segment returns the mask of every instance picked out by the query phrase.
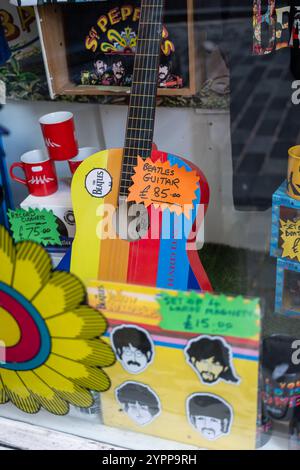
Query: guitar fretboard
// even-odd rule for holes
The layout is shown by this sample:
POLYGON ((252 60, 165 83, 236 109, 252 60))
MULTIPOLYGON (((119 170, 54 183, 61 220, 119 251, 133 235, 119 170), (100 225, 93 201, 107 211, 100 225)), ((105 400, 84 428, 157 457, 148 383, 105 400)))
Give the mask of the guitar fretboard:
POLYGON ((127 196, 129 187, 132 183, 131 177, 134 173, 134 168, 137 163, 137 157, 146 158, 150 156, 152 148, 156 103, 158 72, 162 31, 162 24, 164 0, 142 0, 138 32, 138 39, 134 62, 134 68, 127 123, 120 188, 120 196, 127 196))

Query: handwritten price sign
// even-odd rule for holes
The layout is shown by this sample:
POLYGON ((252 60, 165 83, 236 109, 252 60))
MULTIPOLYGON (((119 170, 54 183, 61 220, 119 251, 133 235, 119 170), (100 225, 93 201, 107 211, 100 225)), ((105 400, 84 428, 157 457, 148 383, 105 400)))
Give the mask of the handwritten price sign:
POLYGON ((177 165, 171 166, 169 162, 153 162, 150 158, 145 160, 138 158, 138 164, 135 170, 135 174, 132 178, 133 184, 129 189, 128 201, 139 203, 143 203, 146 207, 152 204, 157 208, 159 207, 163 210, 167 209, 178 214, 184 213, 189 218, 192 203, 196 198, 195 192, 198 188, 199 178, 195 171, 189 171, 183 167, 179 168, 177 165))
POLYGON ((282 257, 288 257, 292 259, 297 258, 298 261, 300 261, 300 220, 296 221, 296 222, 288 220, 284 221, 285 220, 280 220, 280 224, 281 238, 283 242, 283 250, 282 257))
POLYGON ((16 211, 9 210, 8 215, 13 235, 15 242, 28 241, 28 240, 36 242, 45 246, 50 245, 61 245, 56 218, 52 211, 48 211, 45 209, 40 210, 38 209, 31 209, 27 210, 21 209, 14 210, 16 211))
POLYGON ((193 333, 211 334, 245 338, 250 338, 259 333, 260 325, 260 310, 259 299, 248 300, 241 297, 232 298, 222 295, 214 295, 207 293, 203 294, 178 292, 178 296, 174 296, 167 294, 161 294, 158 298, 162 319, 160 323, 161 327, 167 330, 182 331, 193 333))

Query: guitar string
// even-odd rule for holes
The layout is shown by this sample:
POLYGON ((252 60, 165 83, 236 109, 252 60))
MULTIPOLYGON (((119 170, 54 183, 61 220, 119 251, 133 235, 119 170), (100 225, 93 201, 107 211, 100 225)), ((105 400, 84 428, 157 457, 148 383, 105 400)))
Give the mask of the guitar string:
MULTIPOLYGON (((131 177, 134 173, 133 169, 137 162, 137 157, 132 155, 138 153, 144 158, 145 158, 151 150, 150 141, 152 144, 152 139, 148 138, 147 140, 146 134, 150 137, 149 131, 153 135, 153 129, 151 129, 151 126, 144 126, 137 127, 134 133, 129 134, 129 138, 127 141, 127 147, 130 153, 127 153, 127 157, 129 156, 124 163, 123 169, 123 173, 122 190, 127 190, 132 183, 131 177), (130 142, 132 141, 138 141, 135 148, 130 142), (138 150, 140 152, 134 152, 134 150, 138 150), (148 146, 144 143, 147 142, 148 146), (147 152, 145 156, 145 151, 147 152)), ((146 93, 141 95, 143 98, 141 107, 142 111, 133 113, 134 118, 144 122, 145 116, 147 116, 147 111, 154 107, 154 102, 156 99, 154 92, 150 95, 147 92, 148 90, 146 89, 146 93)), ((154 112, 152 112, 152 119, 154 122, 154 112)), ((151 57, 148 57, 148 62, 151 61, 151 57)), ((136 97, 134 97, 133 103, 135 103, 136 97)))
MULTIPOLYGON (((138 56, 138 62, 143 63, 142 67, 147 69, 149 66, 149 61, 151 65, 152 60, 152 56, 149 54, 153 52, 153 44, 151 41, 147 41, 147 45, 148 49, 146 52, 146 64, 144 64, 144 55, 142 58, 138 56), (150 59, 151 56, 151 61, 150 59)), ((147 91, 148 84, 145 83, 145 88, 142 92, 144 96, 142 97, 141 110, 141 119, 139 122, 140 124, 136 127, 140 129, 142 125, 144 126, 143 113, 147 114, 147 110, 144 109, 145 96, 147 91)), ((136 275, 138 268, 138 263, 141 239, 137 240, 135 261, 134 278, 136 280, 136 275)), ((152 24, 148 35, 145 33, 148 33, 147 29, 148 29, 148 24, 145 29, 145 24, 141 25, 142 29, 144 29, 143 33, 143 37, 148 37, 152 38, 152 24)), ((143 50, 142 43, 140 43, 137 53, 138 51, 143 50)), ((151 16, 152 21, 152 15, 154 8, 150 10, 151 16)), ((138 132, 138 138, 140 135, 141 131, 139 130, 134 132, 138 132)), ((145 17, 148 11, 144 9, 145 17)), ((134 95, 132 101, 135 102, 135 97, 134 95)), ((137 90, 133 89, 134 93, 137 90)), ((146 21, 143 18, 142 21, 146 21)), ((139 73, 135 74, 138 76, 139 73)), ((134 88, 137 88, 135 85, 134 88)), ((139 108, 138 111, 139 114, 139 108)), ((138 161, 138 155, 137 158, 138 161)), ((154 0, 149 0, 152 1, 154 0)), ((136 113, 136 108, 135 111, 136 113)))
MULTIPOLYGON (((145 59, 143 58, 146 56, 138 56, 137 64, 139 61, 139 67, 143 66, 143 69, 150 67, 149 63, 153 66, 152 62, 157 63, 157 58, 154 54, 154 52, 159 54, 160 48, 159 44, 159 51, 155 50, 155 45, 157 44, 150 42, 152 41, 147 41, 147 47, 146 64, 144 64, 145 59)), ((145 120, 143 120, 143 111, 147 116, 147 110, 148 109, 144 108, 145 104, 145 99, 147 102, 150 97, 150 101, 153 100, 153 91, 149 96, 146 94, 150 92, 149 88, 154 85, 148 86, 146 83, 143 92, 141 114, 139 123, 142 123, 144 129, 145 125, 145 120)), ((151 17, 147 18, 149 15, 147 10, 144 10, 141 20, 143 23, 148 21, 152 23, 152 22, 155 18, 155 6, 150 9, 150 16, 151 17)), ((144 23, 141 28, 144 28, 143 37, 149 35, 147 36, 152 38, 156 26, 154 21, 153 21, 154 25, 150 24, 150 31, 147 31, 149 25, 146 25, 146 29, 144 23)), ((137 241, 136 251, 134 271, 134 279, 136 279, 136 275, 138 267, 138 256, 140 249, 140 240, 137 241)), ((138 137, 142 136, 141 132, 141 127, 137 126, 137 130, 134 131, 134 137, 138 132, 138 137)), ((137 52, 141 50, 145 52, 145 46, 137 48, 137 52)), ((139 69, 134 78, 137 82, 138 80, 139 74, 139 69)), ((133 95, 132 101, 135 101, 136 97, 133 95)), ((159 1, 161 8, 162 10, 162 1, 159 1)), ((161 19, 161 15, 162 14, 158 15, 158 19, 161 19)), ((135 115, 139 114, 139 108, 138 111, 135 115)), ((156 72, 156 79, 157 77, 157 70, 156 72)), ((155 75, 152 72, 151 75, 155 75)), ((139 85, 138 88, 142 88, 139 85)), ((144 2, 143 6, 146 4, 144 2)), ((132 271, 132 266, 130 268, 132 271)), ((146 131, 149 133, 149 130, 146 131)), ((148 105, 151 103, 147 103, 148 105)))
MULTIPOLYGON (((150 138, 150 133, 153 129, 153 124, 145 119, 150 119, 154 117, 148 112, 153 107, 153 103, 150 102, 153 100, 154 89, 150 94, 150 90, 153 85, 150 85, 150 79, 149 84, 145 86, 145 89, 142 97, 141 114, 140 118, 143 125, 144 130, 142 133, 140 125, 138 134, 136 137, 139 143, 136 148, 138 148, 142 146, 148 150, 147 145, 145 144, 146 134, 147 132, 150 138), (148 124, 147 128, 145 125, 146 121, 148 124)), ((146 58, 146 65, 143 58, 139 60, 139 69, 141 69, 144 65, 143 69, 149 69, 154 70, 157 68, 153 66, 157 60, 157 52, 155 43, 149 43, 148 54, 145 54, 146 58)), ((150 29, 149 34, 153 39, 153 29, 155 30, 156 25, 156 21, 151 21, 157 18, 149 18, 151 26, 150 29)), ((133 103, 136 107, 136 96, 133 96, 133 103)), ((135 112, 135 117, 139 118, 139 111, 135 112)), ((151 73, 151 83, 154 74, 155 73, 151 73)), ((154 17, 156 12, 152 10, 154 17)), ((144 29, 149 29, 147 25, 144 29)), ((131 160, 130 165, 134 164, 131 160)), ((148 144, 149 149, 151 144, 148 144)), ((143 150, 142 154, 146 153, 143 150)), ((159 50, 159 44, 158 47, 159 50)))
MULTIPOLYGON (((134 133, 128 131, 127 136, 129 135, 131 141, 138 141, 137 150, 142 146, 145 148, 146 134, 151 132, 153 125, 149 122, 148 126, 145 125, 145 117, 146 119, 148 109, 152 110, 154 103, 153 101, 156 100, 156 93, 150 88, 155 86, 155 92, 157 88, 157 71, 156 74, 156 84, 151 80, 148 85, 143 86, 146 93, 141 94, 143 98, 141 107, 137 107, 135 102, 137 98, 136 93, 132 94, 131 106, 135 109, 141 109, 141 116, 139 111, 132 113, 129 117, 143 122, 143 128, 136 126, 134 133), (150 100, 150 102, 145 103, 145 100, 150 100)), ((148 49, 147 53, 137 57, 137 64, 138 66, 136 78, 140 78, 138 73, 141 69, 145 70, 146 69, 158 70, 158 64, 160 48, 161 36, 153 40, 158 43, 147 41, 148 49), (154 61, 156 67, 150 67, 149 61, 154 61), (145 61, 144 57, 146 57, 146 65, 145 61), (140 57, 143 57, 141 61, 140 57)), ((156 27, 161 31, 162 21, 162 10, 163 2, 159 2, 159 5, 155 5, 155 7, 160 7, 160 11, 156 19, 155 16, 156 11, 152 8, 151 13, 153 13, 154 17, 147 17, 147 10, 145 16, 145 21, 142 20, 145 35, 148 24, 151 24, 149 33, 153 38, 153 33, 156 27)), ((132 155, 132 152, 128 152, 131 154, 125 160, 123 168, 123 175, 127 177, 121 179, 126 180, 126 183, 122 184, 122 189, 127 190, 129 186, 132 182, 131 178, 126 178, 130 176, 129 169, 132 177, 132 170, 136 162, 136 157, 132 155)), ((129 151, 134 149, 130 145, 126 145, 129 151)), ((137 89, 134 82, 133 87, 134 93, 137 89)), ((151 120, 154 121, 154 113, 152 112, 151 120)), ((142 84, 141 80, 134 79, 142 84)), ((151 149, 147 147, 147 151, 151 149)), ((144 154, 144 151, 140 153, 144 154)))
MULTIPOLYGON (((137 43, 136 54, 134 64, 134 69, 132 87, 129 105, 127 127, 133 127, 133 124, 130 125, 133 121, 131 113, 133 113, 133 109, 132 107, 134 99, 135 85, 135 81, 138 81, 138 71, 137 67, 139 64, 139 58, 138 54, 141 48, 140 46, 141 42, 137 43)), ((129 271, 131 274, 131 278, 132 276, 135 281, 137 269, 138 248, 139 240, 131 246, 134 252, 131 257, 131 263, 130 261, 129 271)), ((138 41, 141 39, 142 33, 142 23, 146 15, 146 11, 145 6, 147 0, 142 0, 140 22, 138 32, 138 41)), ((134 131, 131 138, 136 139, 136 134, 139 129, 139 125, 140 124, 136 123, 134 131)), ((128 146, 127 138, 128 130, 126 129, 125 151, 127 151, 127 144, 128 146)), ((127 192, 127 180, 124 185, 124 189, 125 195, 127 192)), ((125 174, 126 178, 128 169, 126 164, 125 170, 125 174)), ((128 149, 130 154, 131 155, 130 149, 128 149)), ((124 166, 121 170, 124 171, 124 166)))
MULTIPOLYGON (((131 114, 131 118, 137 119, 144 124, 139 127, 136 127, 134 133, 130 132, 127 141, 127 148, 129 151, 124 166, 124 174, 125 180, 124 185, 126 189, 132 182, 130 177, 133 173, 132 171, 137 161, 136 156, 133 156, 134 150, 138 150, 142 157, 144 157, 145 152, 150 152, 152 145, 150 147, 150 141, 152 144, 152 139, 149 138, 152 131, 151 126, 145 126, 145 121, 148 111, 148 116, 150 116, 149 111, 153 105, 149 106, 153 100, 152 96, 147 94, 148 90, 146 88, 146 93, 141 95, 143 98, 142 100, 141 112, 136 112, 131 114), (136 148, 131 143, 132 141, 135 142, 136 148), (148 137, 147 139, 146 134, 148 137)), ((134 96, 133 104, 138 97, 134 96)), ((148 62, 152 59, 148 56, 148 62)), ((135 104, 133 107, 138 108, 135 104)), ((153 112, 151 118, 153 120, 153 112)))
MULTIPOLYGON (((146 149, 146 133, 150 132, 152 126, 143 126, 144 131, 141 130, 141 125, 136 125, 134 132, 127 131, 127 139, 126 146, 129 150, 130 156, 128 155, 125 162, 124 161, 125 176, 128 176, 128 167, 132 171, 132 167, 136 162, 136 157, 132 155, 133 146, 128 141, 128 140, 136 142, 136 150, 140 150, 141 147, 146 149)), ((147 109, 145 109, 145 104, 149 108, 149 103, 145 103, 145 99, 151 99, 151 95, 147 95, 150 87, 145 86, 145 93, 141 93, 142 99, 142 106, 137 107, 136 100, 140 105, 141 99, 136 97, 137 86, 133 83, 133 92, 131 102, 132 111, 129 115, 129 119, 139 119, 140 123, 142 120, 145 124, 144 113, 146 119, 147 113, 147 109), (141 109, 141 113, 138 111, 133 112, 133 109, 141 109)), ((141 55, 141 50, 148 53, 138 56, 136 61, 137 65, 137 71, 135 81, 142 83, 138 73, 141 69, 145 70, 150 69, 149 62, 154 56, 154 47, 150 47, 153 45, 149 40, 147 43, 148 47, 148 51, 145 51, 145 48, 139 47, 137 53, 141 55), (146 65, 145 63, 145 59, 140 59, 140 57, 146 57, 146 65)), ((147 19, 151 20, 155 19, 151 17, 148 18, 146 14, 142 20, 142 23, 146 23, 147 19)), ((142 25, 145 35, 147 26, 142 25)), ((152 36, 151 27, 148 35, 152 36)), ((128 177, 127 182, 132 181, 128 177)), ((149 24, 153 24, 152 20, 149 24)), ((125 188, 129 185, 125 184, 125 188)), ((153 12, 153 10, 149 13, 153 12)))
MULTIPOLYGON (((148 86, 148 90, 146 89, 145 98, 143 98, 143 106, 145 99, 150 101, 151 112, 152 116, 152 121, 146 121, 149 123, 149 127, 152 126, 152 138, 154 133, 154 122, 156 102, 157 90, 157 83, 158 79, 157 75, 158 73, 159 57, 160 51, 161 37, 163 6, 163 0, 160 0, 159 3, 160 10, 156 17, 155 12, 156 14, 155 8, 153 8, 154 18, 151 17, 150 21, 155 20, 153 25, 154 31, 157 27, 159 31, 159 36, 160 42, 157 44, 152 42, 152 55, 149 55, 149 59, 150 63, 154 62, 156 71, 155 74, 151 72, 152 77, 150 79, 155 81, 155 85, 149 84, 148 86), (147 90, 149 94, 149 97, 147 94, 147 90), (154 89, 153 91, 152 86, 154 89)), ((136 258, 136 272, 138 267, 138 255, 136 258)), ((137 250, 137 255, 140 247, 140 241, 137 250)), ((147 110, 145 107, 145 113, 147 116, 147 110)), ((148 217, 149 215, 149 211, 152 209, 148 208, 148 217)), ((151 228, 149 226, 148 235, 151 228)), ((148 57, 147 59, 147 68, 148 66, 148 57)), ((150 151, 151 153, 152 146, 150 151)), ((152 66, 153 69, 153 63, 152 66)))
MULTIPOLYGON (((147 53, 146 58, 146 64, 144 64, 145 59, 143 58, 146 56, 142 56, 142 60, 137 55, 137 63, 142 62, 143 68, 148 67, 149 61, 152 62, 152 56, 149 54, 153 52, 152 42, 147 40, 146 46, 137 48, 137 53, 140 50, 146 49, 147 53)), ((140 240, 138 240, 135 248, 135 252, 134 263, 134 280, 136 277, 138 266, 138 257, 140 249, 140 240)), ((150 11, 150 17, 148 18, 148 10, 144 9, 141 19, 141 22, 152 21, 152 16, 155 12, 153 7, 150 11)), ((152 38, 152 33, 155 31, 151 31, 153 27, 151 23, 150 28, 150 32, 147 31, 148 25, 141 24, 141 30, 144 29, 142 36, 152 38)), ((147 88, 149 87, 145 83, 145 87, 142 91, 143 95, 142 100, 142 106, 144 107, 145 95, 148 91, 147 88)), ((134 77, 134 80, 139 81, 139 69, 134 77)), ((139 129, 134 131, 134 136, 135 135, 140 133, 139 126, 135 126, 139 129)), ((141 109, 141 118, 143 117, 143 107, 141 109)), ((134 86, 133 91, 135 92, 138 87, 134 86)), ((143 1, 143 7, 147 2, 147 0, 143 1)), ((140 122, 144 126, 144 122, 140 118, 140 122)), ((133 95, 132 101, 135 101, 135 96, 133 95)), ((142 88, 139 84, 138 88, 142 88)), ((139 108, 137 113, 139 115, 139 108)), ((150 0, 148 1, 154 1, 150 0)), ((146 115, 146 109, 145 112, 146 115)))

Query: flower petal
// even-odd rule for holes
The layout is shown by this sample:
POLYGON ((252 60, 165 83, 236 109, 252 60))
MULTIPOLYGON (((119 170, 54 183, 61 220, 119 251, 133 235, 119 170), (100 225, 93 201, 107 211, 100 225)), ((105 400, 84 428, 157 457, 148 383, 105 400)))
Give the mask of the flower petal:
POLYGON ((33 414, 40 410, 40 406, 35 400, 16 372, 8 370, 1 369, 1 376, 5 391, 7 395, 14 405, 24 412, 33 414))
POLYGON ((48 318, 53 316, 75 308, 84 300, 85 292, 83 285, 77 278, 70 273, 55 271, 46 285, 36 296, 33 300, 32 303, 44 318, 48 318))
POLYGON ((46 284, 50 277, 52 265, 51 258, 44 248, 33 242, 23 242, 16 245, 16 262, 12 286, 29 300, 46 284))
POLYGON ((5 391, 3 383, 0 374, 0 404, 4 404, 8 402, 9 400, 9 398, 5 391))
POLYGON ((87 306, 82 306, 72 312, 67 312, 50 319, 47 319, 47 326, 51 335, 58 338, 60 337, 67 338, 91 338, 102 335, 106 331, 107 323, 102 314, 87 306))
POLYGON ((0 226, 0 282, 7 283, 5 284, 11 285, 14 267, 15 257, 15 249, 13 241, 8 232, 3 226, 0 226))
POLYGON ((63 375, 67 378, 73 381, 77 384, 85 388, 96 391, 103 392, 109 389, 110 385, 110 381, 107 375, 100 369, 92 367, 87 366, 65 358, 58 356, 55 354, 51 354, 47 361, 46 365, 50 367, 54 370, 63 375))
POLYGON ((88 365, 91 365, 103 367, 107 367, 111 365, 115 362, 115 356, 110 346, 99 339, 90 340, 64 339, 56 339, 52 338, 52 353, 56 354, 63 357, 68 358, 74 361, 78 361, 88 365))
POLYGON ((66 401, 60 398, 55 391, 54 391, 33 372, 31 371, 20 372, 19 374, 22 380, 32 395, 35 400, 45 409, 51 413, 57 415, 66 415, 69 411, 69 406, 66 401))
POLYGON ((86 408, 90 407, 93 403, 93 399, 91 393, 73 382, 49 367, 44 365, 39 368, 35 370, 35 374, 40 377, 42 381, 46 383, 64 400, 76 406, 86 408))

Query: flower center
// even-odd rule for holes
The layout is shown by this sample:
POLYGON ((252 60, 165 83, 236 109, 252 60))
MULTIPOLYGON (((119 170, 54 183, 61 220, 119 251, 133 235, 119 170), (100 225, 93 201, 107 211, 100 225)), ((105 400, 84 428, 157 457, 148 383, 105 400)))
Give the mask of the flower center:
POLYGON ((45 363, 51 351, 51 340, 47 326, 42 316, 26 298, 14 289, 6 284, 0 282, 0 339, 2 342, 0 350, 3 357, 3 346, 5 346, 5 361, 0 359, 0 368, 17 371, 32 370, 40 366, 45 363), (10 345, 2 345, 6 337, 10 345))
POLYGON ((0 318, 1 318, 0 322, 1 326, 0 335, 0 340, 5 347, 15 346, 20 340, 21 336, 21 332, 18 323, 13 316, 1 307, 0 308, 0 318))

